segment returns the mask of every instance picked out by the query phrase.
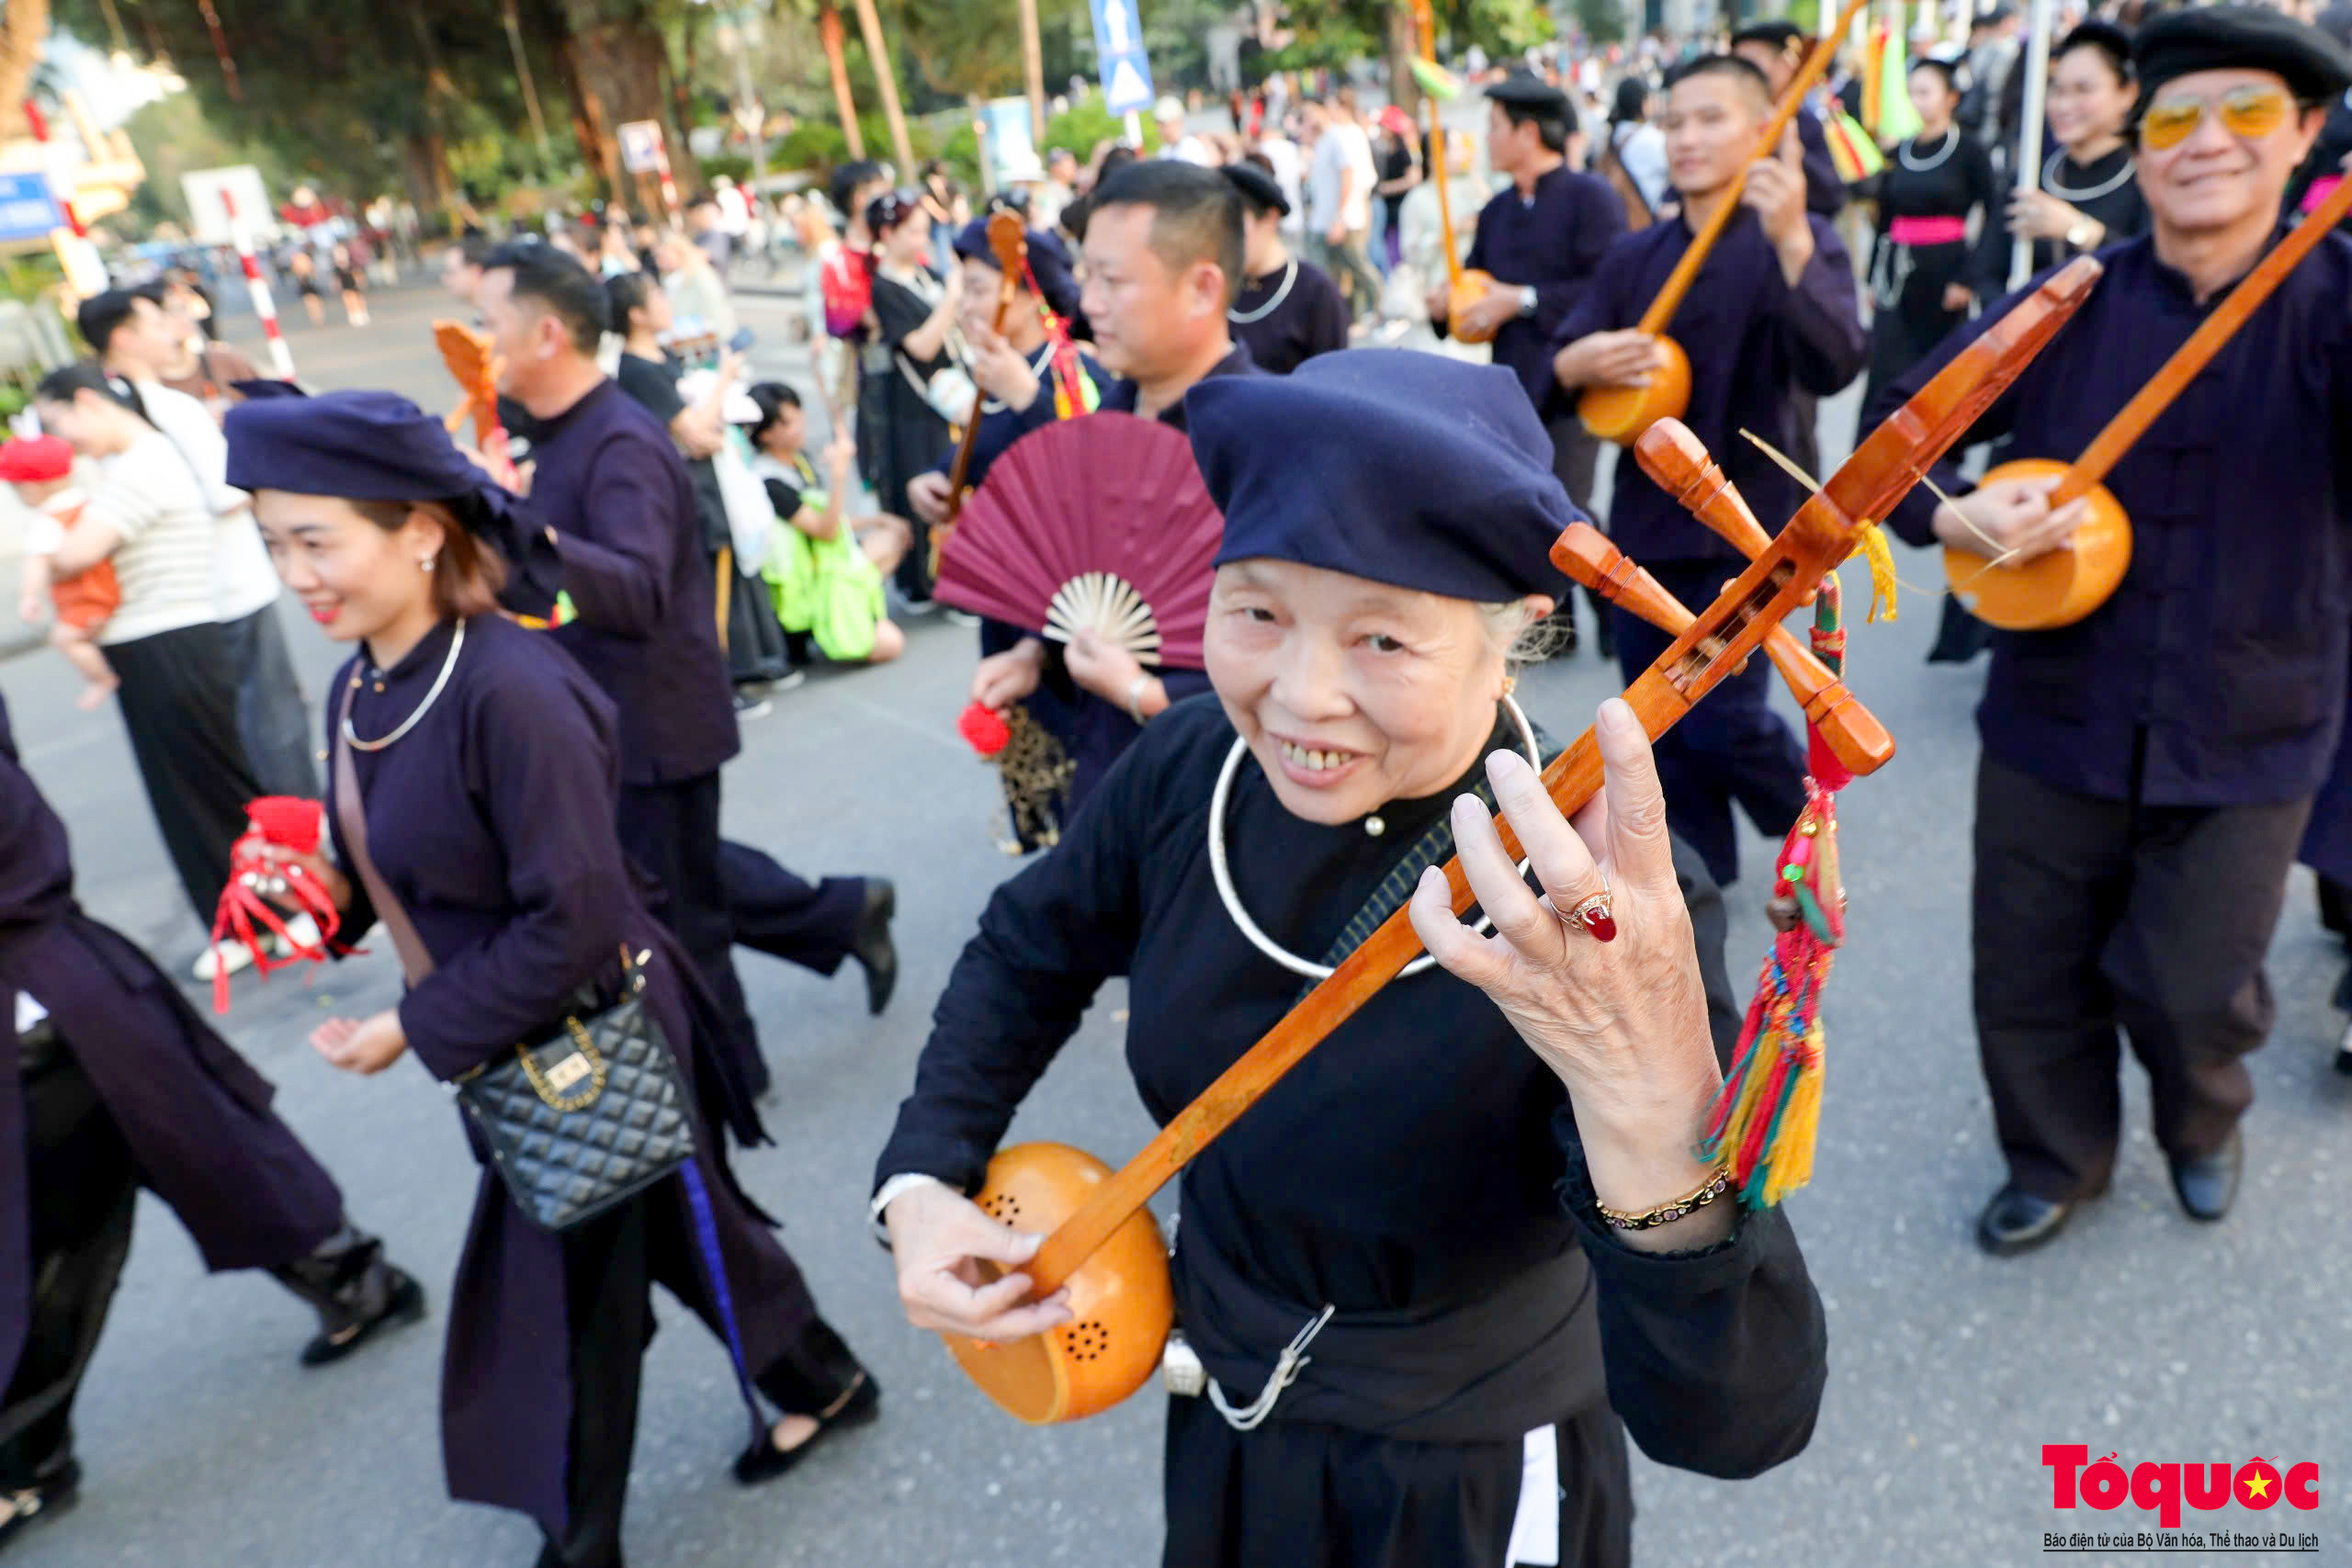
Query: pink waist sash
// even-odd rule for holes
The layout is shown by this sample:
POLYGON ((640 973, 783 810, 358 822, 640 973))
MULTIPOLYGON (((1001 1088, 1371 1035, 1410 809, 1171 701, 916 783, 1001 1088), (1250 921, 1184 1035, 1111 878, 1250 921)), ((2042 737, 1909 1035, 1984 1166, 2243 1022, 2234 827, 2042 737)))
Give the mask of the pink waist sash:
POLYGON ((1888 231, 1890 239, 1898 245, 1921 246, 1961 243, 1966 239, 1966 221, 1963 216, 1940 217, 1912 216, 1892 218, 1888 231))

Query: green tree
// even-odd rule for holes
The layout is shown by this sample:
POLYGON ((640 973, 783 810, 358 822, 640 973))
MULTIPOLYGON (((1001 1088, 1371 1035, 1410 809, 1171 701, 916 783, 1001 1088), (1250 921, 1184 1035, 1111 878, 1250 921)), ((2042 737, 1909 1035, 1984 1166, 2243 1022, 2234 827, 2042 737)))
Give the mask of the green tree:
POLYGON ((1588 40, 1602 44, 1622 41, 1624 36, 1624 13, 1620 0, 1575 0, 1575 16, 1588 40))

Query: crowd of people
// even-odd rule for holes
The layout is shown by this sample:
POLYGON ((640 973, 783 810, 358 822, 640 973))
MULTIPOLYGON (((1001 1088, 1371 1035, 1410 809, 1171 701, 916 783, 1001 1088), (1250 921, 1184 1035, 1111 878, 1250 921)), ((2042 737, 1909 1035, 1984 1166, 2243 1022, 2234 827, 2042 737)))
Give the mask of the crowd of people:
MULTIPOLYGON (((222 378, 184 298, 167 283, 107 292, 83 308, 91 356, 41 382, 40 434, 0 445, 0 471, 36 514, 21 607, 122 717, 168 853, 209 927, 256 795, 322 801, 323 841, 264 845, 263 889, 291 879, 318 889, 346 951, 379 929, 399 953, 397 1007, 322 1024, 310 1040, 325 1061, 364 1076, 410 1056, 458 1085, 515 1059, 549 1108, 585 1026, 628 1014, 673 1073, 692 1149, 660 1178, 550 1228, 486 1156, 450 1293, 441 1432, 453 1494, 531 1518, 543 1568, 617 1568, 651 1285, 660 1282, 726 1348, 752 1440, 733 1472, 747 1485, 791 1470, 833 1431, 880 1410, 873 1374, 822 1315, 757 1196, 736 1179, 772 1080, 732 951, 749 946, 828 975, 854 960, 879 1013, 892 998, 895 890, 852 875, 811 883, 721 836, 722 773, 740 730, 813 662, 887 662, 943 589, 967 497, 1046 428, 1107 410, 1182 434, 1223 520, 1188 665, 1091 626, 960 615, 975 632, 971 702, 1031 738, 1007 807, 1023 865, 995 890, 938 999, 928 1042, 866 1190, 910 1321, 986 1343, 1055 1333, 1073 1321, 1023 1270, 1041 1242, 974 1201, 1015 1112, 1107 980, 1124 978, 1128 1064, 1156 1120, 1169 1122, 1382 922, 1402 916, 1428 952, 1187 1168, 1170 1273, 1185 1340, 1204 1371, 1169 1402, 1164 1476, 1170 1568, 1288 1561, 1599 1567, 1627 1562, 1632 1521, 1627 1440, 1668 1464, 1742 1477, 1805 1448, 1827 1376, 1822 1304, 1786 1213, 1736 1188, 1693 1135, 1721 1088, 1741 1028, 1724 952, 1739 816, 1771 840, 1796 830, 1814 794, 1807 744, 1768 703, 1768 662, 1732 673, 1654 740, 1623 702, 1595 717, 1606 808, 1564 816, 1536 774, 1563 750, 1514 698, 1529 658, 1579 647, 1579 621, 1628 682, 1657 665, 1677 632, 1593 596, 1583 613, 1548 551, 1597 509, 1603 447, 1579 401, 1679 377, 1681 419, 1768 524, 1792 516, 1818 466, 1817 403, 1862 380, 1865 432, 1897 415, 2021 299, 2010 252, 2025 243, 2034 273, 2097 256, 2100 276, 2070 322, 1884 522, 1910 545, 2020 561, 2069 547, 2085 502, 2052 505, 2050 479, 1989 478, 1963 450, 2070 463, 2352 163, 2352 9, 2312 17, 2237 5, 2074 19, 2051 41, 2047 150, 2036 178, 2005 106, 2021 85, 2012 21, 1906 62, 1916 129, 1850 181, 1830 152, 1826 91, 1763 143, 1809 41, 1787 22, 1596 73, 1502 72, 1484 84, 1483 131, 1430 139, 1349 85, 1237 98, 1229 134, 1158 109, 1158 151, 1054 149, 975 211, 943 173, 853 162, 792 214, 815 353, 813 385, 751 379, 729 292, 750 207, 731 185, 691 202, 683 223, 452 244, 441 283, 486 334, 497 365, 505 450, 475 450, 402 398, 222 378), (321 710, 305 711, 278 626, 283 592, 347 647, 321 710), (1713 235, 1668 332, 1646 319, 1713 235), (1458 856, 1479 926, 1457 917, 1440 865, 1458 856), (1016 271, 989 229, 1009 213, 1022 235, 1016 271)), ((1988 651, 1973 833, 1973 1000, 2003 1181, 1976 1220, 1987 1252, 2011 1257, 2050 1243, 2111 1181, 2122 1136, 2119 1066, 2126 1044, 2148 1073, 2154 1125, 2181 1209, 2222 1221, 2236 1196, 2252 1085, 2244 1060, 2271 1032, 2265 958, 2299 857, 2319 872, 2324 919, 2352 938, 2352 241, 2327 235, 2107 474, 2137 531, 2129 570, 2089 615, 2064 627, 1997 632, 1947 604, 1934 658, 1988 651)), ((0 1200, 0 1544, 74 1495, 70 1413, 128 1245, 131 1194, 144 1185, 180 1215, 214 1269, 266 1267, 320 1314, 310 1364, 425 1311, 424 1290, 347 1218, 334 1180, 268 1108, 268 1088, 130 942, 78 911, 62 830, 0 718, 0 986, 14 999, 0 1157, 23 1158, 28 1197, 0 1200)), ((1667 595, 1698 610, 1747 565, 1741 551, 1621 455, 1606 527, 1667 595)))

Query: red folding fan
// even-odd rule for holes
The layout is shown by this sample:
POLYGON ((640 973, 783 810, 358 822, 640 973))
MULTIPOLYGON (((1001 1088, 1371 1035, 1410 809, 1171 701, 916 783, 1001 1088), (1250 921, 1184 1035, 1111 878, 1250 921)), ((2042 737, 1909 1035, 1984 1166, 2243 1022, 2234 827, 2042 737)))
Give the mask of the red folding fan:
POLYGON ((1203 483, 1187 438, 1167 425, 1108 411, 1048 424, 1019 440, 992 465, 942 550, 935 595, 946 604, 1031 629, 1059 642, 1090 628, 1150 664, 1199 670, 1208 595, 1224 520, 1203 483))

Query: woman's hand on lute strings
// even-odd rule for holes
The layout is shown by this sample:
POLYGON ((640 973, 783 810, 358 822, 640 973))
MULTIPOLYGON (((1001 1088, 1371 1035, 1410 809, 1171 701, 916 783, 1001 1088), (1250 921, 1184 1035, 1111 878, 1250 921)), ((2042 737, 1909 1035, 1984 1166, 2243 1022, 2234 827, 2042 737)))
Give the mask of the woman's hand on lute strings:
MULTIPOLYGON (((1452 818, 1459 857, 1473 893, 1495 926, 1493 936, 1480 936, 1453 913, 1444 876, 1434 867, 1425 873, 1409 906, 1414 929, 1442 967, 1487 992, 1523 1040, 1566 1086, 1598 1198, 1610 1207, 1637 1212, 1667 1201, 1703 1182, 1708 1169, 1690 1151, 1720 1082, 1690 922, 1673 862, 1663 799, 1648 739, 1629 705, 1612 698, 1600 708, 1595 731, 1604 767, 1604 790, 1570 823, 1554 804, 1534 770, 1515 752, 1494 752, 1487 767, 1495 795, 1544 891, 1540 898, 1521 877, 1482 802, 1465 794, 1452 818), (1562 917, 1605 886, 1618 935, 1604 943, 1562 917)), ((1713 1238, 1688 1220, 1655 1233, 1660 1246, 1690 1247, 1713 1238)))
POLYGON ((1058 1291, 1042 1302, 1028 1303, 1030 1281, 1026 1274, 1005 1271, 1028 1262, 1044 1237, 1002 1225, 954 1189, 925 1183, 897 1195, 883 1215, 897 1269, 899 1294, 910 1322, 917 1326, 992 1341, 1015 1340, 1041 1333, 1072 1318, 1067 1291, 1058 1291))

